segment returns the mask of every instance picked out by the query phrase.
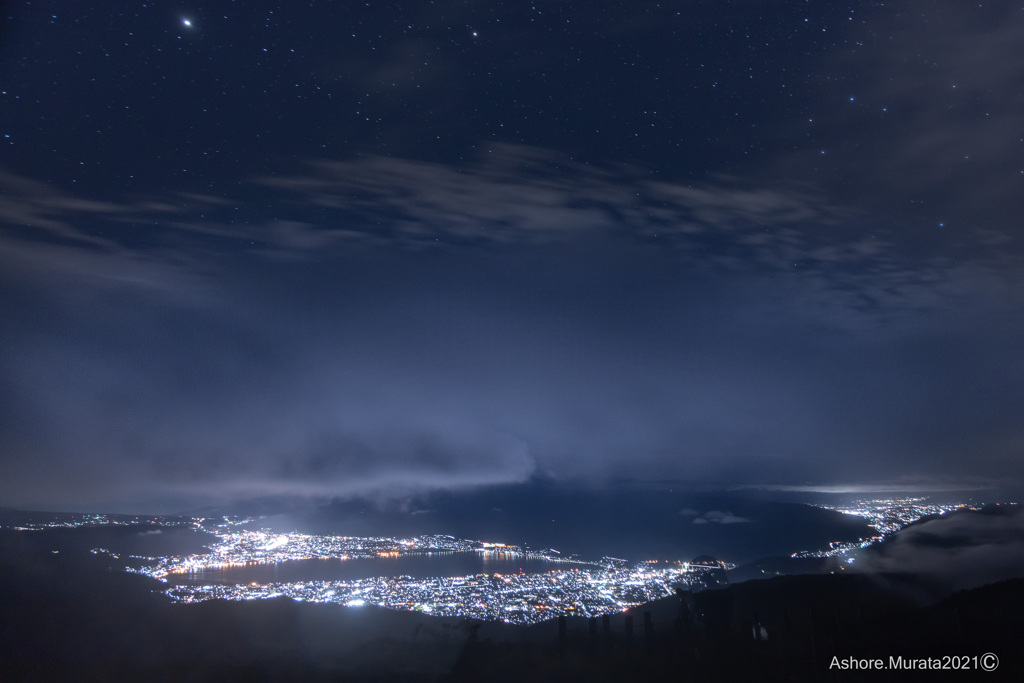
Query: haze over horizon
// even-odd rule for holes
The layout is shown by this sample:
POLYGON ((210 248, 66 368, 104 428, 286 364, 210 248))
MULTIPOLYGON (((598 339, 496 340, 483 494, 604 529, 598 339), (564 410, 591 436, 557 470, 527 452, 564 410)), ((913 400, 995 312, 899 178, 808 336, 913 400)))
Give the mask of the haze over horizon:
POLYGON ((900 2, 490 3, 170 3, 156 1, 107 7, 48 2, 5 4, 0 54, 0 506, 163 512, 263 497, 404 499, 540 481, 583 490, 613 488, 624 480, 683 483, 695 490, 995 492, 1017 496, 1024 490, 1024 256, 1019 225, 1024 203, 1023 10, 1013 3, 900 2))

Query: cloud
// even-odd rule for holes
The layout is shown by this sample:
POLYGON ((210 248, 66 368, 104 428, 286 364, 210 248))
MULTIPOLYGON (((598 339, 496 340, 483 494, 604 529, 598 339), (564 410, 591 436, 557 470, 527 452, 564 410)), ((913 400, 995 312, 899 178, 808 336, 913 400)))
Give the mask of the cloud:
POLYGON ((699 235, 740 233, 811 222, 820 227, 838 222, 843 212, 806 191, 744 187, 740 180, 723 178, 720 183, 695 186, 648 180, 642 169, 625 167, 602 169, 577 162, 549 150, 491 143, 476 164, 456 168, 442 164, 370 156, 351 161, 310 161, 308 174, 259 178, 257 183, 281 191, 294 202, 361 215, 375 215, 373 232, 400 244, 426 245, 436 240, 470 244, 545 244, 626 232, 638 238, 694 238, 699 235))
POLYGON ((748 523, 752 520, 735 515, 730 511, 711 510, 704 514, 704 518, 712 522, 720 524, 748 523))
POLYGON ((813 167, 816 177, 840 189, 842 200, 876 208, 873 229, 898 214, 905 233, 900 237, 920 245, 944 243, 944 249, 959 241, 961 250, 970 253, 979 245, 971 232, 995 230, 1020 245, 1015 219, 1024 206, 1012 187, 1019 185, 1020 165, 1006 150, 1019 144, 1022 107, 1016 94, 1024 67, 1024 49, 1019 38, 1019 7, 1006 4, 937 3, 918 0, 866 9, 847 28, 844 43, 850 49, 834 50, 819 64, 813 78, 816 115, 805 126, 817 145, 805 145, 791 155, 782 155, 767 164, 770 173, 800 179, 813 167))
POLYGON ((924 574, 943 584, 948 590, 966 589, 1009 578, 1024 577, 1024 514, 1015 506, 1002 506, 983 512, 955 513, 913 525, 903 530, 857 561, 863 571, 924 574))
POLYGON ((0 171, 0 186, 4 191, 4 197, 0 204, 0 223, 9 226, 24 226, 44 233, 50 237, 93 246, 109 246, 110 241, 77 229, 68 221, 69 217, 80 217, 84 215, 118 216, 127 213, 128 209, 115 203, 81 198, 54 190, 40 182, 5 171, 0 171))
POLYGON ((692 524, 706 524, 710 523, 719 524, 727 524, 748 523, 752 520, 736 515, 729 511, 712 510, 702 513, 692 508, 684 508, 679 511, 679 516, 694 517, 692 524))
MULTIPOLYGON (((964 477, 964 452, 1008 482, 1018 478, 1022 433, 1014 408, 1024 378, 1017 369, 1023 296, 1014 252, 995 237, 963 260, 901 254, 894 244, 850 228, 856 216, 804 188, 763 186, 721 177, 693 185, 656 180, 635 167, 590 167, 544 149, 499 146, 463 167, 379 157, 312 163, 296 174, 253 180, 277 211, 268 217, 240 200, 178 195, 81 204, 38 183, 6 179, 26 191, 7 210, 18 222, 0 230, 0 277, 7 284, 0 363, 0 398, 9 409, 0 429, 5 448, 0 490, 6 501, 38 501, 42 491, 93 501, 129 489, 152 496, 349 495, 358 491, 407 491, 523 481, 536 474, 598 482, 642 469, 645 477, 824 489, 931 470, 937 480, 964 477)), ((745 520, 722 510, 692 515, 700 523, 735 524, 745 520)))
POLYGON ((957 225, 923 250, 900 226, 883 216, 866 216, 863 202, 843 204, 811 183, 761 182, 721 175, 696 184, 654 180, 642 167, 586 165, 554 151, 523 146, 492 144, 485 147, 477 161, 454 166, 417 160, 368 156, 349 161, 309 161, 307 173, 258 178, 254 182, 280 194, 280 202, 305 209, 328 210, 344 217, 345 233, 321 226, 340 243, 351 241, 416 249, 460 248, 495 249, 517 246, 600 245, 624 251, 658 250, 696 272, 775 274, 792 282, 800 297, 816 297, 822 315, 837 319, 848 311, 878 313, 894 307, 915 312, 931 310, 968 290, 982 289, 1020 298, 1016 273, 1024 270, 1013 234, 989 227, 957 225), (970 240, 972 251, 966 254, 957 240, 970 240))
POLYGON ((16 265, 45 281, 49 263, 64 263, 60 270, 108 280, 167 282, 170 291, 186 279, 214 281, 227 267, 271 261, 328 262, 358 250, 366 256, 390 249, 495 251, 507 248, 542 250, 554 246, 612 251, 641 260, 658 253, 697 273, 779 276, 774 286, 792 286, 795 297, 815 298, 820 314, 843 326, 848 315, 879 314, 893 307, 917 313, 944 306, 948 299, 981 289, 1020 299, 1021 252, 1012 237, 1000 229, 957 227, 954 234, 971 238, 970 254, 957 245, 938 242, 927 251, 909 249, 903 234, 883 221, 864 229, 862 209, 839 203, 809 183, 764 183, 722 175, 695 184, 653 179, 642 167, 587 165, 555 151, 524 146, 489 144, 477 160, 459 166, 390 157, 365 156, 349 161, 310 160, 304 172, 253 178, 242 185, 269 195, 277 215, 268 220, 244 193, 235 199, 188 193, 100 202, 86 201, 10 173, 0 179, 17 199, 0 200, 0 213, 24 229, 0 232, 0 247, 16 265))
MULTIPOLYGON (((0 429, 6 455, 0 467, 0 493, 9 504, 38 502, 44 493, 89 502, 125 495, 186 499, 272 495, 344 496, 373 491, 381 495, 522 481, 541 472, 557 479, 599 482, 625 474, 696 481, 795 486, 813 480, 813 490, 920 471, 967 482, 962 452, 975 454, 971 467, 1000 472, 1008 482, 1018 475, 1020 431, 1012 393, 1020 381, 1006 360, 1018 352, 1006 319, 993 328, 983 315, 971 329, 1003 331, 963 337, 963 311, 951 310, 948 323, 893 322, 880 329, 854 325, 841 333, 825 327, 805 298, 770 281, 738 288, 642 260, 643 269, 546 255, 511 261, 489 255, 435 253, 427 261, 402 251, 383 260, 278 260, 221 270, 221 278, 194 276, 206 286, 195 298, 161 299, 144 287, 54 286, 50 298, 6 299, 7 325, 0 362, 0 396, 9 408, 0 429)), ((704 523, 739 523, 730 510, 690 515, 704 523)))

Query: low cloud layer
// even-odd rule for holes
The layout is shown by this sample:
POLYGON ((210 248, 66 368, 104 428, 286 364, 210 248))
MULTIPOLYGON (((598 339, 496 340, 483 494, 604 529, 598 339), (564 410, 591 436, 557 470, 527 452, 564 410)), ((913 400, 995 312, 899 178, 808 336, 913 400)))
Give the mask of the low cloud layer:
MULTIPOLYGON (((919 484, 972 475, 982 462, 994 478, 1017 479, 1022 433, 1012 409, 1024 383, 1013 363, 1021 320, 1009 314, 1017 302, 989 272, 1013 278, 989 257, 945 268, 843 240, 832 211, 808 199, 765 191, 657 186, 633 209, 611 181, 581 169, 576 185, 556 183, 537 196, 538 181, 514 154, 503 172, 472 174, 467 202, 444 192, 446 170, 390 161, 360 166, 330 165, 321 180, 284 179, 274 189, 296 194, 296 205, 337 201, 342 212, 381 211, 383 227, 359 237, 298 219, 237 229, 178 209, 152 245, 132 245, 121 218, 155 215, 141 205, 75 208, 71 201, 19 200, 49 209, 43 225, 8 231, 0 242, 9 292, 3 365, 5 501, 25 505, 48 501, 273 495, 345 496, 370 491, 408 491, 516 482, 538 475, 597 481, 623 475, 691 480, 702 485, 828 488, 888 477, 919 484), (833 243, 814 267, 786 270, 787 248, 810 253, 821 240, 833 243), (666 210, 663 248, 645 242, 656 223, 637 217, 666 210), (217 253, 220 240, 232 245, 230 255, 217 253)), ((695 519, 720 524, 742 521, 724 512, 695 519)))
POLYGON ((1014 508, 997 514, 959 513, 917 524, 900 532, 880 546, 877 551, 866 556, 859 569, 868 571, 898 573, 904 572, 924 575, 949 590, 967 589, 1010 578, 1024 578, 1024 514, 1014 508))
POLYGON ((730 511, 710 510, 702 514, 697 510, 690 508, 685 508, 679 511, 680 516, 688 517, 692 517, 692 524, 727 524, 748 523, 752 520, 734 514, 730 511))

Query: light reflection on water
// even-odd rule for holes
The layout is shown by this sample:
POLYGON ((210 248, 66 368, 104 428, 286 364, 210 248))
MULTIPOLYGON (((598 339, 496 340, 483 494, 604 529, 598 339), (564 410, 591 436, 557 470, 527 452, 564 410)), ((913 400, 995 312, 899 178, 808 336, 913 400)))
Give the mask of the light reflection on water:
POLYGON ((286 582, 324 580, 351 580, 377 577, 410 576, 414 578, 460 576, 483 573, 488 574, 535 573, 574 568, 582 565, 552 561, 499 552, 476 552, 466 551, 416 554, 393 557, 342 560, 335 558, 299 560, 270 564, 255 564, 181 574, 172 574, 167 577, 172 584, 207 583, 222 583, 226 584, 286 582))

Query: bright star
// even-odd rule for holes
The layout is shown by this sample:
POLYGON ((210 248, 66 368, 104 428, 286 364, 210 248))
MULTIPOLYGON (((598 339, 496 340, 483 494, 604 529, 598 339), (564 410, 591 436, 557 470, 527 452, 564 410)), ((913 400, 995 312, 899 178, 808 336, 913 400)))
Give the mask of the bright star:
POLYGON ((192 23, 191 20, 186 18, 182 20, 182 24, 187 27, 192 27, 192 23))

